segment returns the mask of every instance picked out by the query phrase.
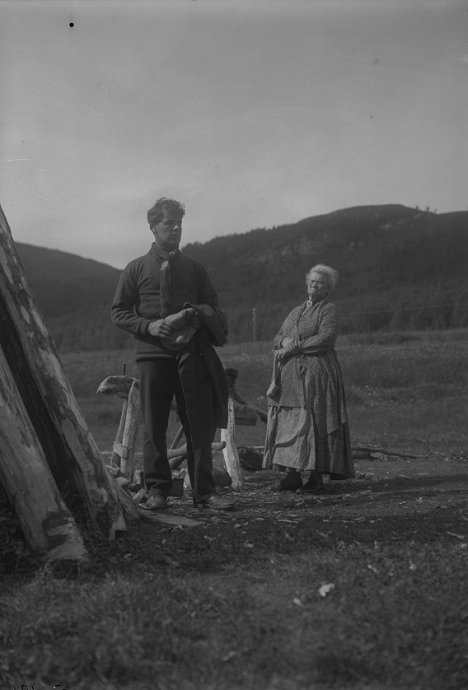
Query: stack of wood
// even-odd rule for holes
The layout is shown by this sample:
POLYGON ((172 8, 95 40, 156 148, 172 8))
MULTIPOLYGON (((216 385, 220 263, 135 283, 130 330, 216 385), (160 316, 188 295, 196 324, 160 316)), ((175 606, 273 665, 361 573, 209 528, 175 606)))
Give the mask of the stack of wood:
POLYGON ((0 482, 20 522, 26 540, 32 551, 43 553, 47 560, 87 560, 87 554, 82 535, 85 526, 112 539, 117 531, 126 530, 126 519, 137 518, 135 508, 119 494, 118 487, 112 480, 77 403, 22 268, 6 219, 0 207, 0 482))

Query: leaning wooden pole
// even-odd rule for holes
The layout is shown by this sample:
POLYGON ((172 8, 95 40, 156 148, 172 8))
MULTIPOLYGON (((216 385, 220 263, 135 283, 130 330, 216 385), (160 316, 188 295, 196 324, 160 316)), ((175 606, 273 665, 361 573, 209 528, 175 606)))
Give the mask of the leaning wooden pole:
POLYGON ((64 560, 87 561, 87 551, 75 520, 66 506, 59 492, 46 461, 44 453, 17 389, 8 365, 1 349, 0 351, 0 481, 20 522, 26 540, 32 551, 44 554, 46 559, 51 561, 64 560))
POLYGON ((224 444, 223 453, 225 463, 227 471, 231 477, 232 481, 232 488, 235 490, 242 490, 243 482, 241 467, 234 434, 235 425, 234 401, 230 396, 228 402, 228 423, 226 429, 221 429, 221 440, 224 444))
POLYGON ((111 465, 119 468, 122 475, 133 481, 136 467, 135 458, 135 448, 140 416, 139 379, 125 375, 118 376, 114 375, 106 377, 100 384, 96 392, 100 394, 112 395, 123 399, 123 405, 117 433, 113 446, 111 465))
POLYGON ((112 538, 116 532, 125 529, 125 522, 114 484, 75 398, 43 319, 41 312, 36 303, 16 251, 9 226, 0 206, 0 343, 29 417, 41 444, 49 467, 60 492, 72 514, 85 524, 112 538))

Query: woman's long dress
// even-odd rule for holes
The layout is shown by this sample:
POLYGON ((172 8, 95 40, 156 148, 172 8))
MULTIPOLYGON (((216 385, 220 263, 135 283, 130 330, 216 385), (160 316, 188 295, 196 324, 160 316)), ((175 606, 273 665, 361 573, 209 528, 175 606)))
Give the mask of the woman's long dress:
POLYGON ((283 338, 290 337, 298 344, 301 353, 290 356, 279 368, 278 379, 279 390, 268 401, 268 416, 263 465, 265 469, 277 465, 300 471, 316 470, 330 475, 330 479, 347 479, 354 475, 345 396, 340 365, 334 348, 337 336, 336 306, 323 300, 311 305, 307 302, 292 310, 285 320, 274 340, 275 349, 280 349, 283 338))

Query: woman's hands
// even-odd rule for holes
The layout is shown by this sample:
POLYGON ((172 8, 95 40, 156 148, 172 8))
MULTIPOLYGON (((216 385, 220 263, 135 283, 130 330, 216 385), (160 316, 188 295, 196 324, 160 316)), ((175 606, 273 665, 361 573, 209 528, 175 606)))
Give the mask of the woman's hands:
POLYGON ((299 353, 301 351, 297 343, 291 338, 286 337, 281 341, 281 345, 280 349, 276 350, 275 354, 279 361, 282 363, 292 356, 299 353))
POLYGON ((281 364, 282 363, 287 359, 287 358, 290 354, 288 350, 286 348, 282 348, 276 351, 275 350, 275 355, 281 364))

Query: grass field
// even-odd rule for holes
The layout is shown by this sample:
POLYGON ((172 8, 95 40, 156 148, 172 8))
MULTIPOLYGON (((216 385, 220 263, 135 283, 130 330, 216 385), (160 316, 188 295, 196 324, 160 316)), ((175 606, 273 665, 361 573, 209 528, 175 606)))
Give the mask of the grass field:
MULTIPOLYGON (((187 527, 155 521, 140 521, 111 544, 96 536, 86 538, 92 555, 89 568, 56 570, 40 567, 22 554, 1 570, 0 621, 0 688, 51 688, 60 684, 69 690, 130 688, 137 690, 319 690, 331 689, 385 690, 461 690, 468 687, 468 598, 465 590, 468 561, 468 457, 466 431, 466 376, 468 357, 468 331, 356 336, 340 340, 339 353, 348 397, 352 442, 420 456, 413 459, 380 453, 356 462, 356 480, 333 483, 326 494, 314 498, 272 492, 278 476, 275 472, 244 473, 245 484, 233 513, 214 515, 193 510, 189 496, 172 500, 171 514, 196 520, 197 526, 187 527)), ((64 368, 101 450, 111 448, 122 402, 95 395, 99 382, 109 374, 134 373, 131 352, 69 354, 63 357, 64 368)), ((263 407, 270 374, 270 344, 225 347, 221 352, 224 364, 239 369, 238 390, 249 401, 263 407)), ((238 428, 238 444, 261 445, 265 426, 238 428)))
MULTIPOLYGON (((347 392, 352 441, 359 444, 389 445, 395 449, 420 453, 433 450, 460 452, 467 447, 466 414, 467 410, 466 397, 468 350, 468 330, 353 336, 340 339, 338 350, 347 392)), ((103 450, 111 449, 121 410, 121 400, 96 396, 97 385, 108 375, 122 373, 124 365, 129 375, 137 375, 131 350, 110 352, 70 353, 62 356, 64 367, 99 447, 103 450)), ((269 384, 271 372, 271 343, 255 343, 244 345, 229 345, 218 351, 225 366, 238 368, 237 390, 247 401, 266 409, 265 392, 269 384)), ((264 426, 240 428, 238 442, 242 444, 259 445, 263 442, 264 426)))

